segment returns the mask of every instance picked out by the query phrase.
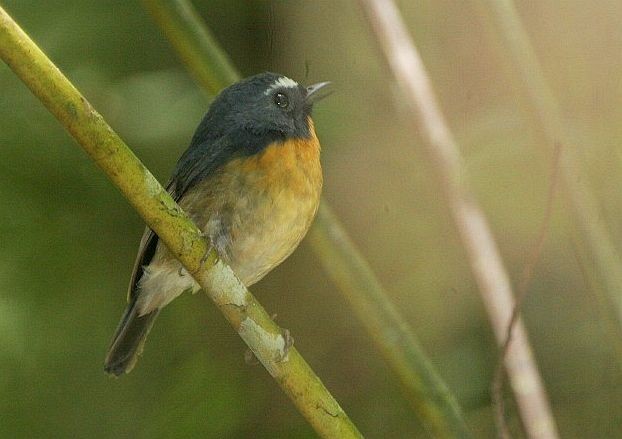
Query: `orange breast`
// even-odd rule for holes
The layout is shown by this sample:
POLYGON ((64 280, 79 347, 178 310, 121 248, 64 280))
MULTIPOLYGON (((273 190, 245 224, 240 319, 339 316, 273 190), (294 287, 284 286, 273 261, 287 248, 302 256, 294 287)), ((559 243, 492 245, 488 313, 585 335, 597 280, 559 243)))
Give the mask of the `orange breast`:
MULTIPOLYGON (((310 121, 311 135, 308 139, 293 139, 272 144, 259 154, 237 159, 225 166, 219 185, 224 196, 216 198, 218 204, 227 205, 226 209, 220 209, 213 203, 210 208, 221 216, 217 224, 227 223, 227 233, 221 253, 239 277, 247 286, 256 282, 293 252, 305 235, 317 211, 322 187, 322 175, 320 163, 320 145, 310 121)), ((210 225, 214 221, 209 221, 204 230, 209 234, 213 232, 210 225)))
POLYGON ((271 144, 257 155, 237 160, 232 163, 232 167, 240 166, 243 173, 261 188, 269 191, 285 189, 295 192, 303 193, 314 189, 318 184, 321 189, 322 177, 319 159, 320 153, 320 145, 314 129, 313 121, 309 117, 310 138, 299 138, 271 144))

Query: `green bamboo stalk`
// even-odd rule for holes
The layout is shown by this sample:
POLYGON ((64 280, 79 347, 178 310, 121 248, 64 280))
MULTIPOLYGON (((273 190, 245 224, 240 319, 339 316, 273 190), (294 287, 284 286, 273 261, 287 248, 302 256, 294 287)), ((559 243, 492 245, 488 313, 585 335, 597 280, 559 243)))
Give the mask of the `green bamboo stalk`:
POLYGON ((619 345, 622 341, 622 259, 609 233, 599 206, 589 187, 580 165, 581 161, 577 148, 562 118, 558 103, 551 88, 547 82, 530 40, 512 0, 478 0, 491 11, 495 26, 500 32, 519 84, 520 93, 527 97, 526 102, 542 136, 544 146, 552 150, 558 145, 562 146, 561 180, 564 195, 572 210, 575 225, 581 240, 586 246, 594 265, 594 271, 606 294, 603 295, 600 288, 595 288, 601 296, 600 302, 611 304, 605 307, 603 314, 615 322, 612 326, 616 328, 613 342, 619 345), (610 306, 616 313, 611 313, 610 306))
POLYGON ((404 391, 432 436, 437 437, 465 438, 472 437, 461 416, 460 408, 444 383, 421 348, 409 325, 388 298, 377 278, 370 267, 326 203, 320 205, 315 225, 310 231, 309 240, 312 247, 320 257, 323 266, 334 282, 339 286, 388 362, 404 385, 404 391))
MULTIPOLYGON (((339 287, 380 349, 388 363, 400 379, 414 411, 430 434, 439 438, 467 438, 471 437, 457 402, 422 350, 412 330, 394 306, 367 262, 358 250, 324 199, 308 238, 310 243, 327 273, 339 287)), ((142 0, 177 51, 198 83, 213 94, 241 78, 218 45, 202 19, 188 0, 142 0), (223 61, 230 76, 221 75, 223 61), (209 53, 218 53, 218 57, 210 57, 209 53), (201 35, 210 36, 204 39, 201 35)))
POLYGON ((362 436, 339 405, 295 348, 289 345, 287 336, 270 318, 264 309, 224 263, 218 259, 216 252, 208 247, 199 230, 152 175, 90 104, 0 6, 0 57, 41 101, 77 141, 109 178, 203 288, 261 362, 320 436, 327 438, 361 438, 362 436))
POLYGON ((215 95, 223 88, 236 82, 241 78, 228 56, 220 46, 191 3, 187 1, 174 1, 144 0, 143 4, 164 32, 182 60, 187 66, 199 83, 210 93, 215 95), (205 60, 211 60, 207 64, 205 60))

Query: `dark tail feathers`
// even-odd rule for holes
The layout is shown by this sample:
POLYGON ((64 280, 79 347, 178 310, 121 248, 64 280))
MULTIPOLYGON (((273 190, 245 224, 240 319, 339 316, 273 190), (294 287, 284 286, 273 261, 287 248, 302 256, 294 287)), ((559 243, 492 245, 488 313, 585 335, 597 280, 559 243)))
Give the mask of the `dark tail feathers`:
POLYGON ((143 316, 138 315, 136 303, 136 297, 128 305, 116 331, 105 359, 104 369, 106 373, 117 376, 131 371, 143 349, 146 338, 160 310, 157 310, 143 316))

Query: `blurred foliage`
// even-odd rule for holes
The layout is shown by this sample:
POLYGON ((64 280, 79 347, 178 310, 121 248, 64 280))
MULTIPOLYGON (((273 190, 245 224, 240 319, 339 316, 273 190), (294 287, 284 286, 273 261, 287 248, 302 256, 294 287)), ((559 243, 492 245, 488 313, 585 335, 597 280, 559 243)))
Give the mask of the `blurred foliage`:
MULTIPOLYGON (((244 345, 203 295, 181 297, 161 315, 135 371, 117 381, 102 374, 104 352, 123 308, 126 287, 143 226, 137 215, 3 63, 0 67, 0 215, 0 393, 0 437, 315 437, 311 430, 262 368, 244 363, 244 345)), ((280 71, 303 82, 333 80, 339 92, 316 108, 315 118, 323 146, 325 194, 419 336, 434 363, 458 397, 477 437, 493 437, 488 389, 494 363, 494 343, 465 258, 424 158, 417 150, 417 134, 400 115, 400 101, 355 2, 220 1, 194 2, 234 61, 246 75, 265 70, 280 71)), ((544 213, 550 161, 513 89, 502 48, 475 2, 425 1, 400 3, 465 155, 468 175, 491 221, 512 277, 519 277, 544 213)), ((164 182, 210 101, 194 84, 138 2, 50 1, 5 0, 3 5, 89 99, 159 178, 164 182)), ((549 239, 525 305, 525 319, 563 438, 613 438, 622 436, 622 376, 606 324, 589 281, 590 266, 568 229, 568 207, 558 201, 549 239)), ((622 7, 614 1, 588 5, 580 0, 521 1, 519 9, 574 135, 618 247, 622 241, 622 195, 620 187, 622 72, 622 7)), ((269 311, 278 313, 278 323, 290 329, 300 350, 368 438, 423 436, 394 378, 305 244, 279 268, 253 289, 269 311)))

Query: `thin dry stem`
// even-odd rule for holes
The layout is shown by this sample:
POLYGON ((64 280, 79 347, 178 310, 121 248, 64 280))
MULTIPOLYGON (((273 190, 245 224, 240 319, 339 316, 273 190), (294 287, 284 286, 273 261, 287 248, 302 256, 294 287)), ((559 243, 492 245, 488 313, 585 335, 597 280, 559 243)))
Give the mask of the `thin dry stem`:
MULTIPOLYGON (((390 0, 359 0, 379 41, 383 53, 398 83, 403 89, 405 98, 413 113, 413 117, 426 139, 426 148, 437 172, 454 221, 468 256, 470 264, 488 313, 499 345, 503 345, 514 305, 514 301, 509 280, 491 231, 484 215, 467 186, 463 177, 459 149, 440 109, 428 76, 419 54, 409 35, 395 4, 390 0)), ((518 317, 513 332, 513 343, 509 346, 505 360, 506 368, 528 438, 549 439, 558 438, 555 424, 542 382, 530 347, 522 320, 518 317)))
POLYGON ((511 344, 514 327, 519 317, 528 292, 535 268, 539 262, 546 240, 552 217, 555 198, 559 181, 561 145, 557 144, 553 161, 551 177, 547 196, 545 212, 537 239, 523 270, 518 289, 518 294, 508 327, 505 340, 499 354, 493 378, 491 389, 493 408, 498 435, 503 439, 511 438, 505 415, 505 405, 503 399, 503 364, 509 348, 511 344))
MULTIPOLYGON (((607 319, 611 334, 610 341, 617 353, 622 352, 622 271, 622 258, 614 243, 597 199, 589 186, 589 180, 585 175, 578 147, 564 120, 557 100, 550 85, 547 81, 540 63, 514 3, 512 0, 479 0, 492 17, 496 28, 495 38, 502 37, 504 45, 504 54, 512 64, 512 74, 521 94, 526 98, 525 102, 543 141, 542 147, 551 148, 560 143, 564 145, 564 153, 561 159, 560 187, 572 214, 574 230, 583 242, 582 248, 588 255, 596 286, 591 292, 599 296, 601 314, 607 319)), ((622 357, 618 354, 615 359, 622 365, 622 357)))

